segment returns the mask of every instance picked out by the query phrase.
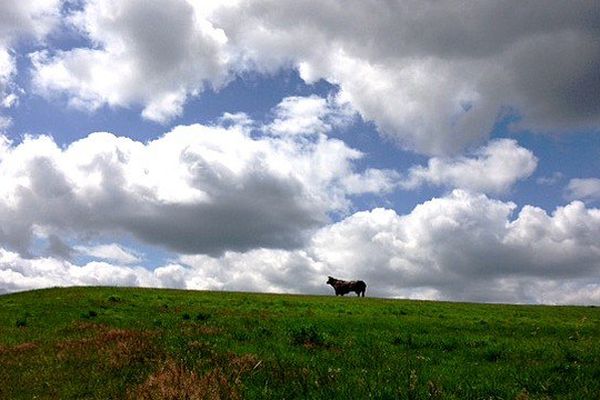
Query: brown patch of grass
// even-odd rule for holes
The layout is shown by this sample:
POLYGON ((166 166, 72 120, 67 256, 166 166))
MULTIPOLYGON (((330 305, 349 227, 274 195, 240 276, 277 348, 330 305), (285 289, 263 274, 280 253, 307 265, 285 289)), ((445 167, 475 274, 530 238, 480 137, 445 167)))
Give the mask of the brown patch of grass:
POLYGON ((104 337, 115 344, 107 353, 108 359, 111 366, 116 368, 120 368, 131 363, 142 363, 147 359, 152 357, 156 352, 149 333, 145 332, 141 332, 116 330, 111 330, 104 337))
POLYGON ((38 348, 37 344, 33 342, 26 342, 13 346, 0 346, 0 355, 4 355, 6 354, 11 355, 15 355, 34 350, 38 348))
POLYGON ((241 400, 240 390, 241 384, 241 376, 254 370, 259 367, 261 363, 254 355, 247 354, 241 356, 229 355, 227 365, 214 367, 201 376, 196 372, 187 368, 171 359, 166 360, 160 369, 149 376, 147 380, 128 393, 128 399, 151 400, 176 400, 180 399, 197 400, 241 400))
POLYGON ((78 339, 64 340, 55 344, 57 359, 61 361, 72 358, 77 358, 96 357, 105 362, 112 368, 120 368, 126 365, 134 363, 139 363, 151 358, 156 354, 156 349, 152 339, 153 333, 124 329, 114 329, 101 325, 90 324, 81 327, 84 329, 92 329, 98 332, 95 336, 78 339))
POLYGON ((20 352, 24 352, 32 350, 37 349, 38 345, 36 343, 32 342, 27 342, 15 346, 13 349, 13 351, 20 353, 20 352))
POLYGON ((233 400, 240 399, 239 393, 232 383, 229 381, 221 369, 215 369, 210 371, 201 377, 194 371, 189 370, 172 360, 167 360, 160 370, 150 375, 146 381, 140 385, 132 392, 128 393, 128 398, 132 399, 147 400, 177 400, 181 399, 198 400, 214 400, 229 399, 233 400))
POLYGON ((255 355, 251 354, 245 354, 240 356, 234 355, 230 355, 229 359, 230 359, 228 368, 230 369, 230 373, 233 379, 236 384, 241 384, 241 376, 248 373, 253 371, 260 367, 262 363, 255 355))

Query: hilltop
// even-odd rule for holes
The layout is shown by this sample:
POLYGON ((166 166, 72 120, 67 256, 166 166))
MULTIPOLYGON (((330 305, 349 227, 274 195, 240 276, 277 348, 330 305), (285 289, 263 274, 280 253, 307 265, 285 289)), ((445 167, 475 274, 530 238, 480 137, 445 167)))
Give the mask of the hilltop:
POLYGON ((297 398, 356 399, 596 399, 600 390, 600 308, 474 304, 347 297, 189 291, 158 289, 97 287, 47 289, 0 296, 0 398, 5 399, 121 399, 176 399, 186 395, 191 399, 293 399, 297 398))

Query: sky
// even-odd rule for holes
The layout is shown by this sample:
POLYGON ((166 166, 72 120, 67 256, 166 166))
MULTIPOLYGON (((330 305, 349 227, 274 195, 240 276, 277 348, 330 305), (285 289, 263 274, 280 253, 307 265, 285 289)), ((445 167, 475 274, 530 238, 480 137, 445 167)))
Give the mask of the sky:
POLYGON ((497 1, 263 0, 1 0, 0 5, 0 293, 58 286, 106 285, 317 294, 332 295, 326 276, 366 280, 368 296, 456 301, 600 305, 600 9, 594 1, 497 1))

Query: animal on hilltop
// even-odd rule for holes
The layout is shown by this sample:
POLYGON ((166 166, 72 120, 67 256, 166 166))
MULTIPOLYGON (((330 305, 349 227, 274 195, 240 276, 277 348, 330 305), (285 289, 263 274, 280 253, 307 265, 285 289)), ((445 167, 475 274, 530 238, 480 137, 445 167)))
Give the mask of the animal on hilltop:
POLYGON ((360 296, 364 297, 367 286, 365 282, 361 280, 355 281, 347 281, 341 280, 328 276, 328 280, 326 283, 330 285, 334 288, 336 296, 340 295, 343 296, 350 292, 355 292, 360 298, 360 296))

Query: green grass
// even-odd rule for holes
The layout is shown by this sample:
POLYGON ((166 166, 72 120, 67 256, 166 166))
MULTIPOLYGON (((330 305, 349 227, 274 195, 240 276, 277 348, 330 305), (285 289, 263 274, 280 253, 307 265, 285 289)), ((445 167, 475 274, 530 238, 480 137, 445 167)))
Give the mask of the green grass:
POLYGON ((117 288, 72 288, 43 290, 0 296, 0 399, 180 399, 490 399, 600 399, 600 308, 492 305, 376 299, 372 298, 307 296, 117 288))

